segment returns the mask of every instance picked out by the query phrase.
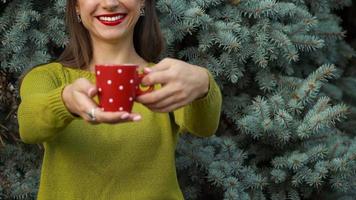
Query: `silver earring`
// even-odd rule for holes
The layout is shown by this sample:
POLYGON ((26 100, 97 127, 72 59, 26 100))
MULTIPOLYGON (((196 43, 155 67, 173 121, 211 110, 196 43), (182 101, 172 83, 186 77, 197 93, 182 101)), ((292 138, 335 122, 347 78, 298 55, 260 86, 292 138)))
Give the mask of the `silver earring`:
POLYGON ((143 5, 140 9, 140 16, 145 16, 145 7, 143 5))
POLYGON ((81 18, 79 14, 77 14, 77 18, 79 24, 80 23, 82 22, 81 18))

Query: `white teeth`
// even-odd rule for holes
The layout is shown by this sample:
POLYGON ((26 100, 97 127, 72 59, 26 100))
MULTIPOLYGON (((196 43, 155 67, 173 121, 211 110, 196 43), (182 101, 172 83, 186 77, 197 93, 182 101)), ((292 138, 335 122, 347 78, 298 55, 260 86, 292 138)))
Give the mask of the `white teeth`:
POLYGON ((100 20, 105 21, 109 21, 110 22, 118 20, 123 18, 125 16, 121 15, 118 15, 120 16, 110 17, 99 17, 100 20))

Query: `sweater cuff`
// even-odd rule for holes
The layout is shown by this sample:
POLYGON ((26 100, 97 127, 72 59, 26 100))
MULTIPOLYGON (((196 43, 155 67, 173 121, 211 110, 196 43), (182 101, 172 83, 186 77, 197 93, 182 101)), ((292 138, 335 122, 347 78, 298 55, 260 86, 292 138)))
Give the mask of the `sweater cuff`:
POLYGON ((71 113, 66 107, 62 99, 62 93, 64 89, 67 84, 65 84, 49 92, 49 107, 56 117, 65 123, 68 123, 74 119, 77 119, 81 117, 79 116, 77 116, 71 113))
POLYGON ((179 133, 189 132, 195 135, 200 136, 209 136, 215 133, 219 123, 221 108, 222 101, 222 97, 219 86, 214 79, 211 73, 207 70, 209 77, 209 88, 207 93, 204 97, 197 99, 189 104, 183 108, 183 112, 176 112, 178 120, 179 119, 183 121, 179 124, 180 126, 179 133), (207 124, 201 127, 201 123, 207 124), (205 114, 209 111, 209 115, 205 114))
POLYGON ((209 80, 209 87, 208 91, 206 95, 198 99, 195 100, 190 104, 195 107, 196 106, 201 107, 199 106, 205 107, 207 103, 208 104, 215 99, 220 92, 220 90, 215 81, 213 76, 209 70, 206 70, 207 74, 208 72, 209 80))

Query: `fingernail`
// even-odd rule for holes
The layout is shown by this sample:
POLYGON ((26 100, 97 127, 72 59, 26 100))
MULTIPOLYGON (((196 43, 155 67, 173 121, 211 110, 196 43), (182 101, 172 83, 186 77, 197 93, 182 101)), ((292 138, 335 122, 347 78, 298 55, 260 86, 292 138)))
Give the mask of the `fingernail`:
POLYGON ((128 113, 124 113, 121 117, 121 119, 126 119, 130 116, 129 115, 128 113))
POLYGON ((135 116, 133 119, 133 121, 137 121, 141 120, 141 116, 135 116))
POLYGON ((89 88, 88 95, 91 96, 94 90, 92 87, 90 90, 89 88))
POLYGON ((147 67, 143 68, 145 69, 145 71, 149 73, 152 72, 152 69, 151 69, 147 67))

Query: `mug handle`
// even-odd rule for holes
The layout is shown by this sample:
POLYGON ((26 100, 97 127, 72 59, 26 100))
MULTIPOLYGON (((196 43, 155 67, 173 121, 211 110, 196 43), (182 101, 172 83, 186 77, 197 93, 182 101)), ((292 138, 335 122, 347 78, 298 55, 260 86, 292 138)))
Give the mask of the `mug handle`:
POLYGON ((149 88, 146 90, 142 90, 140 86, 142 85, 142 79, 148 74, 138 74, 138 87, 136 91, 136 95, 139 96, 153 91, 154 89, 154 85, 149 86, 145 86, 149 88))

